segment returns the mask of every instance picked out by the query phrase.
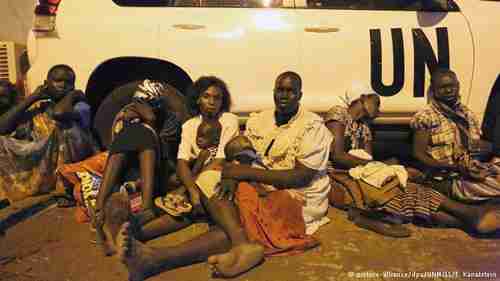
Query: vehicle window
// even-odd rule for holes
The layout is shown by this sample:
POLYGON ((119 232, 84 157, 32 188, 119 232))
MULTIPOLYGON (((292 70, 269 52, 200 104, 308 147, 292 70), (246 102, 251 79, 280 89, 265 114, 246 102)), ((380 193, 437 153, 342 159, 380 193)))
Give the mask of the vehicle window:
POLYGON ((283 2, 290 2, 290 0, 113 0, 113 2, 120 6, 145 7, 224 7, 239 8, 237 7, 246 8, 275 8, 284 7, 283 2))
POLYGON ((307 0, 307 9, 331 9, 354 10, 384 10, 407 11, 423 11, 444 12, 459 11, 459 8, 453 0, 307 0))

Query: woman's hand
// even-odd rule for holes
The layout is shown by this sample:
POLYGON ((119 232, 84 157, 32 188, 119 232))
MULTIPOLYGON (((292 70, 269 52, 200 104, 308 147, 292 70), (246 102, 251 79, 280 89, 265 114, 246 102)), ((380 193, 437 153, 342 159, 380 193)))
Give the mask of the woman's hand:
POLYGON ((197 159, 201 161, 202 163, 206 162, 206 161, 210 156, 210 151, 208 149, 204 149, 202 150, 201 150, 199 154, 197 159))
POLYGON ((190 202, 194 205, 200 205, 201 203, 201 199, 199 190, 192 189, 188 189, 190 198, 190 202))
POLYGON ((200 192, 198 187, 195 189, 188 189, 189 196, 192 207, 192 213, 194 217, 200 216, 204 214, 203 208, 201 202, 201 197, 200 192))

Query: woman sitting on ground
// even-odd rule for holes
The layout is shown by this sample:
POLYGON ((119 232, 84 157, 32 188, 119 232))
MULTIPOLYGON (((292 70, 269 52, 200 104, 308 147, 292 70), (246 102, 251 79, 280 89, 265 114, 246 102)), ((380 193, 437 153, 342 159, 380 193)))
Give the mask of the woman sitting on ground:
MULTIPOLYGON (((63 164, 80 161, 92 155, 97 151, 97 147, 90 131, 90 108, 83 93, 75 88, 75 74, 71 67, 64 65, 56 65, 49 70, 44 84, 36 89, 34 93, 11 107, 8 111, 0 116, 0 177, 0 186, 6 193, 9 200, 14 201, 33 195, 49 191, 62 182, 57 181, 56 171, 63 164)), ((65 189, 61 186, 61 192, 65 189)))
MULTIPOLYGON (((494 204, 479 206, 468 206, 449 199, 434 190, 409 182, 402 188, 398 188, 393 192, 388 192, 387 198, 377 198, 373 201, 381 204, 370 206, 364 203, 371 198, 363 198, 365 202, 353 202, 354 207, 362 208, 365 212, 354 209, 353 213, 359 216, 352 219, 360 226, 388 235, 399 237, 408 236, 408 233, 383 224, 371 217, 381 217, 375 215, 389 215, 394 220, 406 223, 410 222, 423 222, 428 224, 464 228, 481 233, 490 233, 500 230, 500 206, 494 204)), ((339 163, 344 169, 351 169, 348 175, 345 171, 331 170, 331 176, 334 182, 332 193, 343 193, 347 196, 352 196, 353 201, 369 194, 365 188, 371 188, 354 180, 350 175, 356 174, 353 168, 368 167, 373 164, 371 154, 371 136, 370 129, 364 121, 374 119, 379 114, 380 98, 366 87, 357 87, 359 98, 351 102, 347 108, 336 106, 331 109, 325 117, 326 124, 334 136, 331 158, 333 165, 337 167, 339 163), (356 196, 359 192, 362 196, 356 196)), ((407 169, 406 173, 410 180, 414 172, 407 169)), ((332 195, 331 199, 338 198, 343 196, 332 195)))
POLYGON ((175 217, 165 213, 151 221, 132 230, 133 223, 129 219, 130 207, 127 199, 118 193, 113 194, 104 207, 105 219, 104 229, 107 237, 117 251, 120 261, 125 264, 128 270, 130 280, 142 280, 146 276, 165 268, 171 268, 205 261, 211 256, 217 254, 225 254, 224 265, 223 269, 218 271, 221 276, 232 277, 251 269, 263 259, 263 248, 259 245, 249 241, 244 230, 241 225, 236 207, 233 202, 215 196, 214 185, 201 187, 192 173, 190 162, 200 156, 201 150, 196 141, 197 130, 202 122, 219 122, 222 128, 221 135, 215 158, 212 164, 220 166, 218 172, 220 177, 220 167, 224 160, 224 146, 230 139, 238 134, 239 130, 237 117, 229 112, 231 97, 226 85, 219 77, 200 77, 193 85, 189 92, 191 107, 197 116, 190 119, 182 127, 182 136, 178 154, 178 165, 177 173, 181 182, 187 189, 194 208, 191 215, 175 217), (198 217, 202 214, 206 214, 214 222, 209 231, 193 239, 175 246, 154 248, 144 245, 141 241, 147 241, 176 231, 186 227, 193 223, 192 217, 198 217))

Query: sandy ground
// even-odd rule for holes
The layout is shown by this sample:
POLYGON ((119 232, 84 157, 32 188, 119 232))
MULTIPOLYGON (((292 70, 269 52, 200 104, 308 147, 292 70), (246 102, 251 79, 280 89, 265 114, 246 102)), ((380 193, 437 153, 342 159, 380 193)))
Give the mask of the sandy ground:
MULTIPOLYGON (((410 227, 413 232, 411 238, 401 239, 389 238, 358 228, 347 220, 345 213, 331 208, 329 215, 332 221, 320 229, 316 235, 321 241, 322 245, 301 255, 270 258, 257 268, 234 279, 241 281, 290 281, 379 280, 500 280, 500 239, 482 239, 474 238, 459 230, 410 227), (441 278, 398 278, 396 274, 411 272, 419 273, 430 272, 449 272, 449 277, 441 278), (483 278, 468 278, 464 272, 480 272, 491 276, 483 278)), ((119 281, 128 280, 125 268, 111 257, 104 257, 90 241, 93 236, 86 224, 79 224, 75 222, 72 209, 50 208, 7 230, 6 234, 0 238, 0 280, 25 281, 119 281)), ((175 280, 190 281, 212 279, 208 265, 202 263, 164 272, 148 279, 153 281, 158 280, 175 280)), ((172 245, 193 237, 207 230, 207 225, 197 224, 177 233, 150 242, 151 245, 172 245)))

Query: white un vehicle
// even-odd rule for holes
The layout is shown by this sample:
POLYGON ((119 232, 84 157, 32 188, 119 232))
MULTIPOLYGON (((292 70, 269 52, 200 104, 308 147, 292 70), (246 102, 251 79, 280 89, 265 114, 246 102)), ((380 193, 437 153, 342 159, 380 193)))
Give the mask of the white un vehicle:
POLYGON ((76 70, 77 87, 84 89, 93 105, 97 106, 111 90, 130 81, 146 78, 166 80, 183 92, 190 83, 202 75, 217 75, 227 82, 234 97, 233 111, 243 117, 250 112, 273 107, 272 90, 275 77, 282 71, 291 70, 301 73, 304 83, 304 95, 302 103, 309 109, 320 113, 339 103, 339 98, 355 80, 368 84, 383 98, 382 114, 378 121, 382 124, 405 124, 414 113, 425 105, 430 72, 439 65, 448 66, 457 72, 461 83, 462 100, 481 118, 495 83, 500 84, 500 59, 498 49, 500 34, 500 2, 483 0, 87 0, 60 0, 59 8, 47 26, 38 18, 36 30, 29 35, 28 52, 32 67, 28 74, 28 84, 31 89, 42 83, 49 67, 59 63, 69 64, 76 70))

